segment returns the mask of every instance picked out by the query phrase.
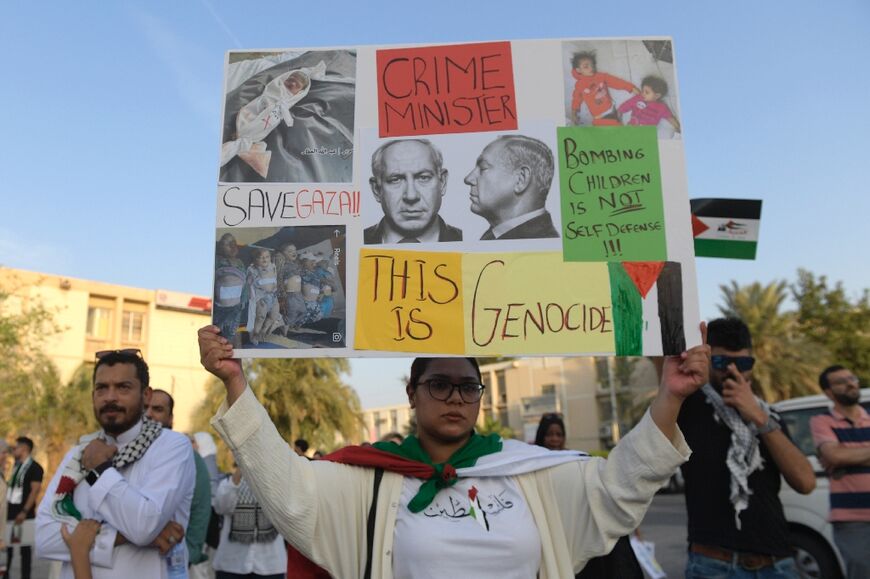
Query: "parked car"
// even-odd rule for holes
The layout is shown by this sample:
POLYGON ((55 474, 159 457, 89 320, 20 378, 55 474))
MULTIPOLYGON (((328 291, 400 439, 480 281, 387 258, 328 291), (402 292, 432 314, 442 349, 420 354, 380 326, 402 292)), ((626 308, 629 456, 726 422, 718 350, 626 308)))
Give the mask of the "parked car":
MULTIPOLYGON (((791 534, 792 545, 795 549, 797 563, 801 577, 825 579, 842 579, 844 572, 843 561, 834 543, 832 525, 828 522, 829 506, 829 485, 828 476, 817 458, 809 423, 811 416, 829 411, 831 403, 825 395, 814 395, 782 401, 773 406, 786 424, 792 440, 808 458, 816 472, 817 482, 815 490, 808 495, 802 495, 794 491, 783 481, 780 497, 791 534)), ((860 404, 870 411, 870 389, 861 389, 860 404)))

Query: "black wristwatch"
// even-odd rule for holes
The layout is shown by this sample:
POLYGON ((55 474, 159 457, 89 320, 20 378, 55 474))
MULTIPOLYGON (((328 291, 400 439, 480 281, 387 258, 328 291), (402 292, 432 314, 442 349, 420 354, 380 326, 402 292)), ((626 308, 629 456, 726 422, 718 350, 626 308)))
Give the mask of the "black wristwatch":
POLYGON ((109 459, 89 471, 85 478, 86 482, 91 486, 94 486, 98 479, 104 471, 113 466, 112 459, 109 459))

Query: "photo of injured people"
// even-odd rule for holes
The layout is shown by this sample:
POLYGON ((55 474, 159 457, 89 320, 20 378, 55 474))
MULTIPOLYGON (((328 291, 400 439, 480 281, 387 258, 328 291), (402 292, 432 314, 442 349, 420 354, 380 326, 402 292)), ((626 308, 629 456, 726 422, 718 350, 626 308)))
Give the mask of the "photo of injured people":
POLYGON ((232 342, 236 349, 270 349, 339 348, 345 346, 345 272, 346 232, 344 226, 304 226, 276 228, 217 228, 215 260, 213 321, 221 330, 221 334, 232 342))
POLYGON ((219 181, 224 182, 340 183, 352 181, 356 55, 353 50, 330 51, 291 51, 276 53, 248 52, 230 52, 227 66, 226 97, 219 181))

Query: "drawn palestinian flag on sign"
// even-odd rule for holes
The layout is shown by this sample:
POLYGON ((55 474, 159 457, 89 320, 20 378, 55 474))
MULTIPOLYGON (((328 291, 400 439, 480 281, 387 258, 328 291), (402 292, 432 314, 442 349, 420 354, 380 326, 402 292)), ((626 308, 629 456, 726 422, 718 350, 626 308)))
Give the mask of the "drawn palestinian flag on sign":
POLYGON ((762 200, 701 198, 690 200, 695 251, 696 257, 712 257, 755 260, 759 232, 762 200))

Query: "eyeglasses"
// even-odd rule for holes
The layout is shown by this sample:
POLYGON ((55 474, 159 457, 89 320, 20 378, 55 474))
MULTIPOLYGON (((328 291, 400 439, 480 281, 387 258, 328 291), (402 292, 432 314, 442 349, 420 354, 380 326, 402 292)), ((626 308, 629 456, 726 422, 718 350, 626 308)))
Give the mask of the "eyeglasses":
POLYGON ((755 358, 751 356, 739 356, 735 357, 722 355, 713 355, 711 358, 712 368, 716 370, 726 370, 730 364, 734 364, 740 372, 747 372, 753 368, 755 362, 755 358))
POLYGON ((851 375, 831 380, 829 382, 831 386, 839 386, 848 384, 852 383, 859 384, 859 379, 856 375, 851 375))
POLYGON ((467 403, 474 403, 480 400, 485 386, 481 384, 473 382, 464 382, 456 384, 444 379, 434 378, 428 380, 416 383, 419 385, 423 384, 427 386, 428 392, 433 399, 441 401, 446 401, 451 397, 454 390, 458 391, 461 399, 467 403))
POLYGON ((113 354, 129 356, 134 356, 141 359, 143 358, 142 354, 140 349, 134 348, 130 348, 126 349, 122 349, 108 350, 99 351, 95 352, 95 361, 100 361, 105 357, 113 354))

